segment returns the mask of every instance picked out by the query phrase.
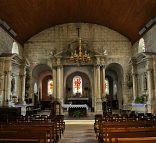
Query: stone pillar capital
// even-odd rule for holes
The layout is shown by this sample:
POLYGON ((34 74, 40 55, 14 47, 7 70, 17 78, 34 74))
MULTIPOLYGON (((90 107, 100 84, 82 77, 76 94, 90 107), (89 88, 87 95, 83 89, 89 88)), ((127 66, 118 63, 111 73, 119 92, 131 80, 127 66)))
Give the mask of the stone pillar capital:
POLYGON ((8 74, 12 72, 10 71, 4 71, 4 74, 7 75, 8 74))
POLYGON ((103 69, 107 66, 105 64, 101 64, 101 66, 103 69))
POLYGON ((102 66, 100 64, 96 64, 95 66, 96 68, 100 68, 102 66))

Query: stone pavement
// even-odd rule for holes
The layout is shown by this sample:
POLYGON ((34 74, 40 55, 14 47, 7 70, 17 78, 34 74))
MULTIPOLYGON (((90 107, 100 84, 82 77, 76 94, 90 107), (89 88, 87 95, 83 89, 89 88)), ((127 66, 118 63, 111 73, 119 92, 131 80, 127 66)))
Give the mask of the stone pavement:
MULTIPOLYGON (((59 143, 98 143, 97 139, 96 138, 93 126, 93 124, 80 124, 76 123, 78 124, 74 124, 70 123, 72 124, 66 124, 66 128, 64 134, 61 139, 59 143)), ((82 119, 81 121, 83 121, 82 119)))

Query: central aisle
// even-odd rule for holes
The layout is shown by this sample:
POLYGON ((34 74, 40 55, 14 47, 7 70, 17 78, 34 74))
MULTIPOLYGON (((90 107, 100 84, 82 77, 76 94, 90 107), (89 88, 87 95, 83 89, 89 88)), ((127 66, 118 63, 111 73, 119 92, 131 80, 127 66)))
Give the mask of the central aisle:
POLYGON ((79 122, 78 120, 79 124, 77 123, 73 123, 73 125, 71 120, 71 124, 68 124, 69 122, 66 124, 66 126, 64 134, 61 139, 59 143, 98 143, 97 139, 96 138, 93 126, 94 125, 89 123, 90 124, 85 123, 87 124, 83 124, 83 121, 84 120, 79 120, 79 122), (82 124, 79 123, 81 123, 82 121, 82 124))

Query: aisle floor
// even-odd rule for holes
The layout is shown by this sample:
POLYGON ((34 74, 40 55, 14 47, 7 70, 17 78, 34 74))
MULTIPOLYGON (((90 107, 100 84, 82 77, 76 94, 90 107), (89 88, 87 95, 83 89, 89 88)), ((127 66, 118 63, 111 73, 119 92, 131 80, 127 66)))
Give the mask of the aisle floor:
POLYGON ((96 138, 93 126, 93 124, 84 124, 86 125, 82 124, 84 125, 80 124, 67 124, 66 127, 65 131, 59 143, 98 143, 97 139, 96 138))

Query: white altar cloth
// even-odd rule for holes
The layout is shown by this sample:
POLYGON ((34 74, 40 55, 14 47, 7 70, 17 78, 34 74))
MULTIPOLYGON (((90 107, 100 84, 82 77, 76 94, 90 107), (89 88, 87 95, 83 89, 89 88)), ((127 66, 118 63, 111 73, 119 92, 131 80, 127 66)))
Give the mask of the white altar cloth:
POLYGON ((62 108, 63 106, 63 108, 67 108, 67 112, 69 109, 70 108, 86 108, 86 110, 88 110, 88 106, 85 104, 76 105, 72 104, 63 104, 62 108))

